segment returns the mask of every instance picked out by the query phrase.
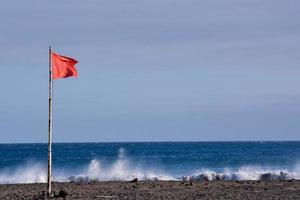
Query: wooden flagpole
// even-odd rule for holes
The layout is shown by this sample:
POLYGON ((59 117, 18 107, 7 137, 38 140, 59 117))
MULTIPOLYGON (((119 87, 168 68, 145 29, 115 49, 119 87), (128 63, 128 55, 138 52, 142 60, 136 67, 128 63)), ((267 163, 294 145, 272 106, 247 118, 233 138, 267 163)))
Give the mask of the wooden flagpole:
POLYGON ((52 65, 51 46, 49 46, 49 112, 48 131, 48 170, 47 183, 48 193, 48 197, 51 197, 52 195, 51 180, 52 182, 52 102, 53 88, 52 69, 52 65))

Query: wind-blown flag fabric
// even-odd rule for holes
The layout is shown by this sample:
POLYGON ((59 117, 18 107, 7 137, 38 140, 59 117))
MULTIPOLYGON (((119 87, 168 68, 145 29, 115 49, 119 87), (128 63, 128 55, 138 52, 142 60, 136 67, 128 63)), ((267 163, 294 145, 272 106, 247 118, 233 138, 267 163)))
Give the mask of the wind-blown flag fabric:
POLYGON ((78 77, 77 68, 76 70, 75 64, 79 63, 78 62, 78 61, 72 58, 60 55, 56 53, 52 52, 51 53, 52 71, 52 78, 55 79, 71 77, 71 76, 78 77))

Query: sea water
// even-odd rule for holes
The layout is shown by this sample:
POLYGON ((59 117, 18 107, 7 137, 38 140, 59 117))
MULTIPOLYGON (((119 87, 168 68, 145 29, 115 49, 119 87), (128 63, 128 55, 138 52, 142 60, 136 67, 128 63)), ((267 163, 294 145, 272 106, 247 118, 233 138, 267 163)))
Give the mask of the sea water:
MULTIPOLYGON (((166 180, 199 179, 203 178, 211 180, 218 178, 229 180, 256 180, 261 179, 264 174, 267 178, 300 179, 300 142, 129 142, 121 143, 53 143, 53 173, 55 181, 101 180, 105 181, 112 180, 130 180, 134 178, 141 180, 166 180)), ((23 183, 46 182, 47 174, 47 144, 0 144, 0 183, 23 183)))

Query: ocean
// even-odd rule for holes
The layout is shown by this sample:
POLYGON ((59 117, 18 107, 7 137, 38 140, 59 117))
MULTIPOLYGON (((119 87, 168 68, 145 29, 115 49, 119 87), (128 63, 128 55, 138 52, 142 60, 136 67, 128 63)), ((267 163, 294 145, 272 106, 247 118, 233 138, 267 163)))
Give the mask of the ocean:
MULTIPOLYGON (((71 181, 94 180, 106 181, 111 180, 130 180, 134 178, 141 180, 176 180, 205 179, 212 180, 216 179, 235 180, 258 180, 263 178, 276 179, 300 179, 300 142, 293 142, 288 142, 149 142, 83 143, 53 143, 53 172, 55 181, 71 181)), ((0 144, 0 183, 23 183, 46 182, 47 174, 47 144, 40 144, 0 144)))

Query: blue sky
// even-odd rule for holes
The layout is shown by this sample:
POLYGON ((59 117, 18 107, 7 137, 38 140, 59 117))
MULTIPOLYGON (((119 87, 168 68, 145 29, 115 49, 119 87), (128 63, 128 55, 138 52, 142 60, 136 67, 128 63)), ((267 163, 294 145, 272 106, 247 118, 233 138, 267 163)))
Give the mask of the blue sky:
POLYGON ((78 62, 79 79, 72 78, 55 81, 54 88, 54 142, 109 141, 174 141, 233 140, 299 140, 300 122, 300 2, 295 0, 283 1, 273 0, 229 1, 205 0, 176 1, 172 0, 158 1, 133 0, 121 1, 77 0, 44 1, 34 0, 20 1, 11 0, 2 3, 0 9, 0 47, 1 89, 0 108, 0 142, 47 142, 48 82, 48 46, 51 45, 56 52, 76 58, 78 62))

